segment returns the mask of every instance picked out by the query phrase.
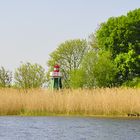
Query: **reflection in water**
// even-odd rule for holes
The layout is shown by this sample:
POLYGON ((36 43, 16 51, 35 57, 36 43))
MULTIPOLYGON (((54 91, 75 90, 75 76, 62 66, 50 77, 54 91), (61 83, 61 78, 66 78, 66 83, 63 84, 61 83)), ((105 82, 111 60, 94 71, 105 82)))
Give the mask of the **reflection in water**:
POLYGON ((90 118, 70 117, 0 117, 0 140, 140 140, 140 120, 135 120, 115 119, 102 119, 90 118))

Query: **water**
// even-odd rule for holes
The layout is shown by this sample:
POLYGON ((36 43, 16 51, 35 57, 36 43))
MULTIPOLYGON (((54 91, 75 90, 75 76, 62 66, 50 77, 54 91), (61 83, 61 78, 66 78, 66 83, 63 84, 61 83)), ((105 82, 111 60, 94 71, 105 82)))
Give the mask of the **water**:
POLYGON ((105 119, 74 117, 0 117, 0 140, 140 140, 140 120, 114 119, 105 119))

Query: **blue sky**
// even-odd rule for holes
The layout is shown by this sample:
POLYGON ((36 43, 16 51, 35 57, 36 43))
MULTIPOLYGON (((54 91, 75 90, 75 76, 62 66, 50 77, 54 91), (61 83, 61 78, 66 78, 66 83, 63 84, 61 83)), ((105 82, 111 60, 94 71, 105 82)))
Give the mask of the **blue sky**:
POLYGON ((8 69, 13 70, 19 66, 21 62, 26 62, 28 61, 33 63, 37 63, 41 64, 45 68, 47 68, 46 63, 49 58, 49 54, 56 49, 60 43, 64 42, 65 40, 81 38, 86 39, 93 31, 94 33, 99 24, 105 21, 110 17, 115 16, 119 16, 125 14, 129 11, 140 7, 140 0, 79 0, 0 0, 0 65, 8 69))

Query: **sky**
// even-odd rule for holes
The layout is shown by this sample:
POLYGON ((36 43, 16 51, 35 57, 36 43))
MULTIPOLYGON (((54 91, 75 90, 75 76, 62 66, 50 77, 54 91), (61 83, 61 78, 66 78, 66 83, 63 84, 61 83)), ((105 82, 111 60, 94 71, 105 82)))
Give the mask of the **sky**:
POLYGON ((47 66, 46 64, 49 58, 49 54, 55 50, 59 45, 67 40, 74 39, 87 39, 90 34, 95 32, 95 31, 101 23, 106 21, 110 17, 115 17, 125 15, 128 11, 133 10, 140 7, 140 0, 79 0, 0 0, 0 66, 3 66, 7 69, 14 71, 22 63, 29 62, 33 63, 37 63, 41 65, 47 70, 47 66))

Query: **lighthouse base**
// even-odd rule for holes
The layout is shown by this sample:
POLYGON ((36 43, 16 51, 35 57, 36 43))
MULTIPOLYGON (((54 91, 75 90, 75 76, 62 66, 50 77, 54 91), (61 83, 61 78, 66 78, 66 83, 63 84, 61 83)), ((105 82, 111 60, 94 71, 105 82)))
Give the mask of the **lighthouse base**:
POLYGON ((57 77, 55 78, 51 78, 50 85, 51 90, 52 89, 57 89, 55 90, 62 89, 62 84, 61 77, 57 77))

